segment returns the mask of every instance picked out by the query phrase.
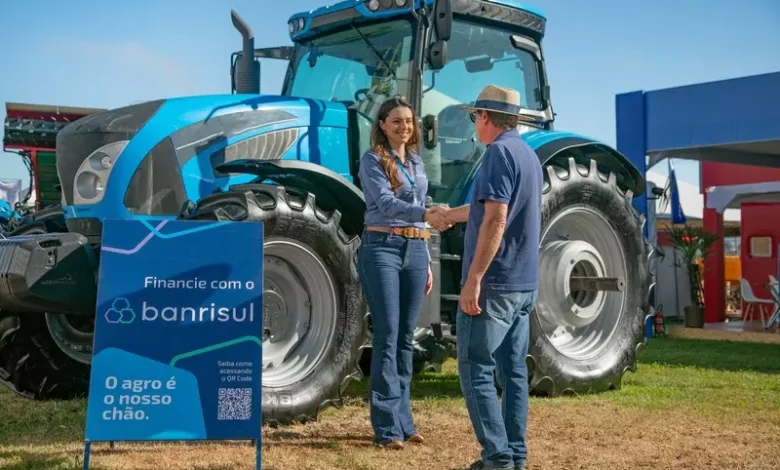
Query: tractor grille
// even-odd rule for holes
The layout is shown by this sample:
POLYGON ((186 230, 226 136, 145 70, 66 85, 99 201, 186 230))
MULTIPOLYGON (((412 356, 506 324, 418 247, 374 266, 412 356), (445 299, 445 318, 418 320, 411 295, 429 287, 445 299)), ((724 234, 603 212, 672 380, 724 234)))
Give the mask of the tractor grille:
POLYGON ((279 160, 294 144, 298 140, 299 128, 292 128, 272 132, 260 135, 238 142, 216 152, 211 155, 211 163, 217 177, 228 176, 216 170, 220 165, 238 160, 246 159, 253 160, 279 160))

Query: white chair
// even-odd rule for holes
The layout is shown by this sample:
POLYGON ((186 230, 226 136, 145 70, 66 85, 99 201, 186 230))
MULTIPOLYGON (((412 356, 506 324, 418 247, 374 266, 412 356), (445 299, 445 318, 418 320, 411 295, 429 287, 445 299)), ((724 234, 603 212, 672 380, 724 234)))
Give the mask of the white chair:
POLYGON ((764 312, 764 305, 774 306, 774 302, 773 300, 756 297, 750 284, 745 278, 740 278, 740 285, 742 300, 747 304, 747 308, 743 315, 743 320, 748 322, 748 316, 752 321, 752 310, 753 304, 758 304, 758 308, 760 309, 762 326, 766 327, 765 315, 764 312))

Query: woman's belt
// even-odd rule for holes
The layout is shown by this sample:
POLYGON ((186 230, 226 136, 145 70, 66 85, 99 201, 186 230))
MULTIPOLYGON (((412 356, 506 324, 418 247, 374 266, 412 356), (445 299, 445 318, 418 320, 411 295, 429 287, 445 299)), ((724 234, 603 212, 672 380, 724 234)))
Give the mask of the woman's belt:
POLYGON ((430 231, 426 229, 422 229, 415 227, 395 227, 373 226, 367 226, 365 230, 378 232, 389 233, 407 238, 418 239, 430 239, 430 231))

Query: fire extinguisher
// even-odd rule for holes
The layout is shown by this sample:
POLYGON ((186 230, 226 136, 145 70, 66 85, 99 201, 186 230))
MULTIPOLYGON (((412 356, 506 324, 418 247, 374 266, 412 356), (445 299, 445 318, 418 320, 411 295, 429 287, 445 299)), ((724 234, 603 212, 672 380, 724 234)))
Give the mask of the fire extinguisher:
POLYGON ((666 331, 665 324, 665 319, 663 313, 663 307, 661 304, 658 309, 654 315, 654 336, 660 336, 665 335, 666 331))

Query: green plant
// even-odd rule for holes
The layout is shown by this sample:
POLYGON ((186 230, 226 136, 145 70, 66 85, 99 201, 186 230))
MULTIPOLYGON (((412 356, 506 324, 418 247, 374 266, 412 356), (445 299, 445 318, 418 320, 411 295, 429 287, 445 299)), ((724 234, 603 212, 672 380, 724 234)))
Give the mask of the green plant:
POLYGON ((691 298, 691 305, 695 307, 703 307, 704 301, 702 287, 702 282, 703 262, 701 266, 697 261, 706 259, 711 253, 713 246, 718 241, 718 236, 708 231, 702 227, 686 224, 682 226, 674 226, 670 227, 669 232, 672 244, 675 249, 679 250, 682 256, 682 261, 677 263, 678 266, 684 266, 688 268, 691 298))

